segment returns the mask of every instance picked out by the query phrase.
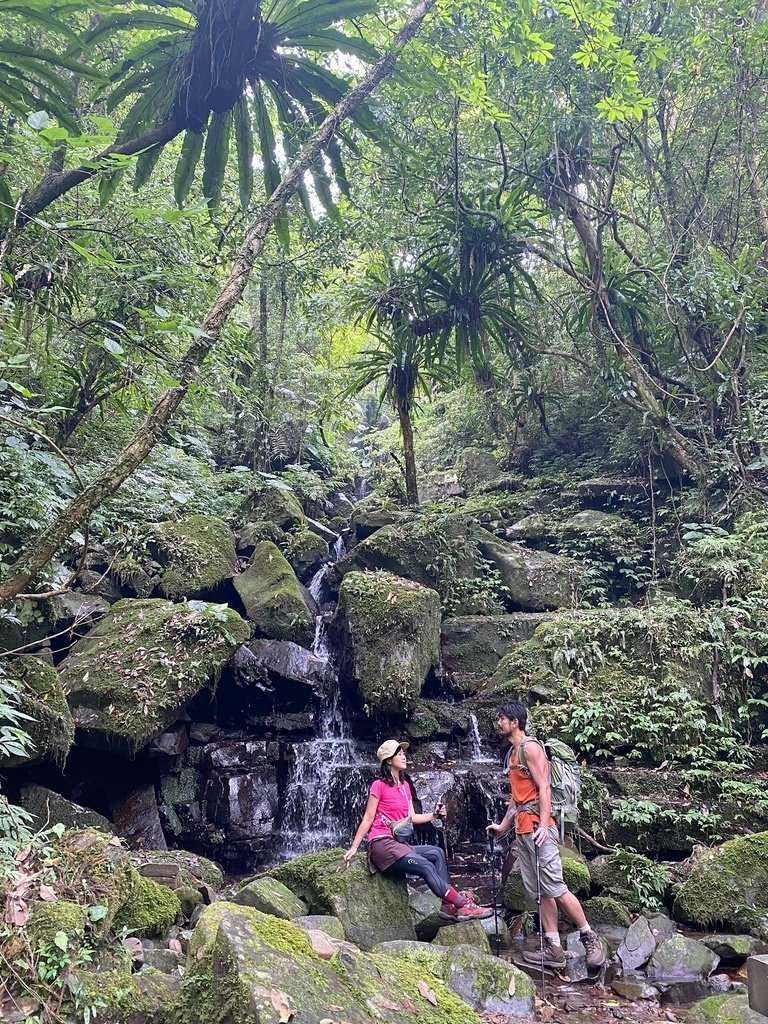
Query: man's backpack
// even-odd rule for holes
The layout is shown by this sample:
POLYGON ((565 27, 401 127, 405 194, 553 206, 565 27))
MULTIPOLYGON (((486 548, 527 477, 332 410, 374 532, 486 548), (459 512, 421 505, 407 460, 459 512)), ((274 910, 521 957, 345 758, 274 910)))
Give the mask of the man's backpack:
POLYGON ((524 751, 525 744, 531 741, 541 743, 549 762, 552 806, 552 815, 558 824, 560 839, 564 838, 566 829, 574 829, 578 820, 578 808, 582 786, 581 769, 576 756, 571 747, 559 740, 553 738, 543 743, 530 737, 520 745, 518 755, 520 767, 529 774, 524 751))

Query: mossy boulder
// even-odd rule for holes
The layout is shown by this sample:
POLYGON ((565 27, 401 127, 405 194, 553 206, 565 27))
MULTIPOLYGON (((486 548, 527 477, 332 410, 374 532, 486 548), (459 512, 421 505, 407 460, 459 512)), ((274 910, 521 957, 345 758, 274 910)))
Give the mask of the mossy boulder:
POLYGON ((133 864, 141 874, 160 880, 171 887, 190 886, 194 888, 203 882, 216 891, 220 891, 223 886, 223 871, 213 860, 189 851, 176 849, 174 850, 143 850, 132 853, 131 858, 133 864), (174 874, 173 865, 177 869, 174 874))
POLYGON ((708 997, 695 1003, 685 1018, 685 1024, 765 1024, 766 1017, 750 1009, 747 995, 727 993, 708 997))
MULTIPOLYGON (((399 960, 425 975, 441 980, 467 1004, 479 1013, 498 1014, 505 1020, 520 1018, 528 1020, 534 1015, 535 987, 530 978, 511 963, 492 956, 473 945, 461 944, 450 946, 445 944, 413 942, 389 942, 379 945, 376 951, 399 960)), ((452 929, 447 927, 442 934, 447 935, 452 929)))
POLYGON ((24 655, 2 662, 6 678, 18 691, 18 710, 31 719, 20 723, 32 742, 26 754, 10 754, 0 758, 0 765, 7 767, 43 758, 62 766, 74 741, 74 723, 58 673, 55 669, 40 658, 29 655, 24 655))
POLYGON ((479 539, 479 550, 497 571, 507 592, 506 602, 513 607, 527 611, 542 611, 573 607, 576 602, 583 570, 578 563, 566 557, 532 549, 499 540, 489 534, 479 539))
POLYGON ((152 938, 161 938, 167 933, 181 912, 180 900, 174 890, 158 884, 151 879, 143 876, 133 871, 131 888, 128 897, 116 915, 113 926, 116 931, 126 930, 141 937, 152 938))
POLYGON ((479 920, 463 921, 447 924, 442 927, 433 941, 444 947, 471 946, 485 953, 490 953, 491 949, 489 936, 484 926, 484 922, 479 920))
POLYGON ((687 877, 675 893, 674 912, 676 919, 699 926, 723 925, 746 930, 768 914, 768 831, 728 840, 720 846, 695 854, 689 865, 687 877))
POLYGON ((455 469, 458 480, 467 491, 471 491, 480 484, 494 479, 499 473, 498 462, 488 450, 479 446, 470 446, 463 449, 456 458, 455 469))
POLYGON ((86 925, 86 909, 79 904, 68 900, 58 900, 50 903, 39 900, 32 905, 26 927, 31 946, 43 945, 53 948, 56 935, 62 931, 66 936, 70 947, 77 948, 84 938, 86 925))
POLYGON ((380 572, 376 573, 350 573, 343 579, 333 629, 342 636, 345 650, 343 670, 356 683, 361 703, 372 713, 402 712, 414 707, 430 669, 438 665, 440 657, 440 601, 437 592, 410 580, 380 572))
POLYGON ((321 915, 304 915, 294 918, 293 922, 307 931, 321 930, 333 938, 344 941, 345 937, 343 926, 337 917, 329 915, 321 915))
POLYGON ((537 627, 547 617, 546 613, 512 613, 503 615, 485 616, 480 615, 448 617, 443 620, 441 628, 442 657, 444 668, 450 673, 454 689, 462 695, 476 690, 496 672, 503 657, 522 643, 532 638, 537 627))
POLYGON ((108 616, 76 645, 61 667, 61 676, 76 723, 83 731, 84 742, 99 745, 112 745, 136 751, 173 723, 186 703, 204 687, 214 682, 235 649, 249 637, 249 627, 236 612, 223 606, 197 602, 176 605, 162 599, 122 600, 113 606, 108 616))
POLYGON ((285 486, 277 483, 264 483, 249 494, 244 504, 244 511, 248 522, 269 522, 286 531, 300 531, 305 525, 305 517, 303 509, 294 492, 285 486))
POLYGON ((305 855, 271 870, 269 874, 285 885, 308 905, 311 914, 325 914, 337 917, 342 923, 346 939, 363 949, 371 949, 376 943, 393 939, 415 939, 415 932, 408 900, 407 887, 402 879, 391 877, 380 873, 370 874, 365 856, 357 855, 347 869, 344 863, 342 850, 334 849, 305 855))
POLYGON ((584 902, 583 908, 589 922, 594 926, 606 926, 629 927, 632 922, 630 914, 624 905, 616 899, 610 896, 596 896, 584 902))
POLYGON ((414 519, 413 513, 393 508, 378 508, 367 502, 362 502, 355 507, 351 520, 356 539, 361 542, 377 531, 385 527, 409 522, 414 519))
POLYGON ((768 951, 764 942, 752 935, 740 934, 715 934, 702 937, 701 941, 711 949, 720 959, 720 967, 740 967, 750 956, 764 954, 768 951))
MULTIPOLYGON (((590 885, 590 874, 586 859, 576 851, 564 845, 559 845, 563 869, 563 878, 570 891, 576 895, 588 893, 590 885)), ((515 863, 505 878, 503 893, 503 902, 505 906, 517 912, 535 908, 536 893, 526 894, 518 864, 515 863)))
POLYGON ((709 977, 718 965, 719 957, 704 943, 692 938, 681 935, 673 935, 659 945, 651 958, 648 968, 648 977, 671 978, 709 977))
POLYGON ((103 906, 107 913, 92 926, 98 934, 107 934, 113 927, 115 918, 132 895, 138 877, 130 861, 128 851, 122 848, 112 836, 95 829, 66 830, 56 844, 57 874, 69 884, 72 878, 82 878, 87 890, 89 904, 103 906))
POLYGON ((389 1024, 400 1024, 408 1007, 416 1006, 419 1020, 425 1024, 478 1024, 478 1017, 438 980, 429 978, 436 1006, 421 994, 418 983, 425 973, 389 956, 348 950, 327 962, 315 953, 304 930, 291 922, 282 921, 252 908, 221 902, 208 907, 201 916, 190 943, 187 970, 178 1005, 184 1024, 209 1024, 216 1021, 235 1020, 240 1024, 257 1024, 278 1019, 281 1014, 311 1024, 330 1019, 343 1020, 351 1024, 371 1024, 372 1020, 389 1024))
POLYGON ((174 1005, 181 982, 180 978, 162 974, 146 967, 137 975, 131 975, 130 959, 122 962, 100 963, 76 971, 76 980, 82 988, 79 1006, 97 1006, 99 1024, 167 1024, 174 1019, 174 1005))
POLYGON ((274 523, 266 521, 257 521, 244 524, 238 533, 237 550, 242 554, 251 556, 257 544, 263 541, 270 541, 278 546, 282 546, 288 543, 290 535, 274 523))
POLYGON ((232 903, 253 907, 263 912, 285 920, 290 920, 306 915, 308 909, 305 903, 300 899, 286 886, 276 879, 269 876, 260 876, 248 882, 237 890, 231 899, 232 903))
POLYGON ((314 618, 302 587, 285 557, 275 544, 267 540, 256 545, 248 568, 242 573, 235 577, 234 585, 243 603, 248 620, 252 623, 254 632, 257 636, 280 640, 290 640, 305 646, 310 645, 314 635, 314 618))
POLYGON ((328 559, 329 551, 328 542, 312 530, 304 529, 289 538, 286 548, 286 556, 297 577, 304 582, 317 570, 324 560, 328 559))
POLYGON ((148 526, 149 549, 162 568, 159 589, 162 595, 169 598, 192 597, 212 591, 219 584, 234 575, 236 553, 233 533, 227 523, 217 517, 202 515, 191 515, 178 521, 165 521, 148 526))
POLYGON ((68 828, 80 829, 93 828, 99 829, 111 835, 115 830, 111 822, 101 814, 67 799, 59 794, 35 783, 30 783, 22 788, 20 795, 20 805, 34 817, 36 826, 41 829, 59 823, 68 828))

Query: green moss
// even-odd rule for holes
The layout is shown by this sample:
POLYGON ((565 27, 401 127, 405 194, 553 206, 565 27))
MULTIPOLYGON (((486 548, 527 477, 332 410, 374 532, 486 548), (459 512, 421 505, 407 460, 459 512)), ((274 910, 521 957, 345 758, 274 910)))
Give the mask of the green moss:
POLYGON ((126 930, 143 937, 163 937, 174 923, 181 912, 181 904, 174 890, 158 884, 151 879, 133 872, 131 891, 128 898, 115 917, 113 928, 117 931, 126 930))
POLYGON ((161 1003, 170 1003, 171 995, 160 993, 160 998, 152 998, 147 992, 140 989, 131 974, 130 961, 126 961, 124 965, 110 968, 101 967, 77 972, 77 980, 82 986, 82 992, 79 998, 79 1007, 90 1006, 96 1009, 95 1017, 102 1024, 129 1024, 135 1021, 144 1024, 165 1024, 166 1017, 161 1003))
POLYGON ((689 1012, 685 1019, 686 1024, 764 1024, 765 1017, 750 1009, 747 996, 727 993, 722 995, 710 996, 696 1003, 689 1012))
POLYGON ((284 530, 293 531, 302 529, 306 523, 302 507, 295 494, 290 490, 282 486, 266 483, 250 492, 244 504, 249 521, 265 521, 273 523, 284 530))
POLYGON ((244 572, 235 577, 235 587, 243 602, 248 619, 252 622, 255 633, 260 636, 272 639, 288 640, 309 645, 314 634, 314 619, 307 604, 301 586, 288 562, 274 543, 267 541, 257 544, 248 567, 244 572))
POLYGON ((86 921, 86 913, 85 908, 76 903, 66 900, 60 900, 53 902, 45 902, 37 900, 32 906, 27 924, 29 939, 33 946, 37 944, 53 945, 55 935, 60 931, 65 933, 71 945, 78 946, 84 937, 86 921))
POLYGON ((164 568, 160 583, 160 589, 163 595, 170 598, 195 595, 212 589, 223 580, 233 576, 236 556, 232 531, 224 521, 213 516, 191 515, 179 521, 168 521, 151 525, 148 529, 148 546, 154 556, 164 568))
POLYGON ((78 725, 105 736, 135 751, 174 721, 183 705, 205 685, 213 683, 237 646, 249 639, 250 629, 237 613, 220 605, 196 604, 172 604, 164 599, 124 600, 114 604, 107 616, 85 637, 77 642, 62 667, 61 674, 78 725))
MULTIPOLYGON (((33 742, 30 757, 45 757, 59 765, 63 765, 74 741, 74 723, 59 676, 55 669, 38 657, 23 655, 4 662, 5 673, 18 688, 19 696, 19 710, 33 720, 21 723, 33 742)), ((4 765, 11 766, 28 758, 10 756, 1 760, 4 765)))
POLYGON ((733 839, 713 849, 705 851, 694 857, 687 878, 676 892, 674 908, 676 917, 690 923, 705 926, 720 924, 732 926, 738 929, 751 927, 768 913, 768 831, 733 839))
POLYGON ((270 876, 277 879, 309 904, 312 913, 332 915, 331 899, 344 890, 344 870, 355 870, 355 864, 345 869, 343 858, 344 850, 336 848, 306 855, 288 862, 270 871, 270 876))
POLYGON ((437 593, 417 583, 385 573, 353 573, 345 576, 340 591, 338 616, 348 637, 354 665, 353 673, 358 682, 361 702, 373 712, 396 712, 410 709, 418 697, 430 668, 438 665, 440 654, 440 601, 437 593))
POLYGON ((216 892, 223 887, 223 873, 220 867, 211 860, 201 855, 184 850, 175 849, 154 851, 142 850, 132 854, 132 860, 135 866, 147 863, 163 863, 172 862, 178 864, 180 869, 179 878, 180 884, 188 886, 196 887, 198 881, 208 883, 216 892))
POLYGON ((328 542, 317 534, 305 528, 289 538, 286 548, 286 556, 297 575, 301 576, 308 570, 319 563, 328 556, 329 551, 328 542))
POLYGON ((583 908, 589 922, 593 925, 605 925, 629 927, 631 923, 631 917, 626 908, 615 898, 608 896, 596 896, 584 902, 583 908))
MULTIPOLYGON (((468 1006, 439 979, 433 974, 430 985, 436 996, 437 1006, 434 1006, 423 997, 419 990, 419 983, 424 981, 424 969, 417 964, 410 963, 399 958, 395 959, 382 954, 371 954, 370 959, 375 967, 377 977, 368 988, 373 994, 387 997, 389 993, 403 992, 418 1008, 418 1024, 479 1024, 479 1019, 476 1013, 468 1006)), ((397 1021, 402 1020, 402 1015, 393 1019, 397 1021)), ((377 1006, 374 998, 373 1005, 377 1006)), ((372 1014, 375 1020, 376 1014, 372 1014)))
POLYGON ((253 907, 263 912, 285 920, 303 916, 307 913, 307 906, 286 886, 271 876, 262 876, 252 880, 241 887, 232 898, 233 903, 253 907))
POLYGON ((58 870, 62 878, 79 878, 83 880, 83 889, 87 892, 89 904, 104 906, 107 911, 106 916, 93 926, 95 931, 102 934, 112 929, 114 919, 130 895, 133 885, 134 871, 127 851, 112 844, 112 836, 91 828, 79 830, 67 830, 58 843, 59 865, 58 870))

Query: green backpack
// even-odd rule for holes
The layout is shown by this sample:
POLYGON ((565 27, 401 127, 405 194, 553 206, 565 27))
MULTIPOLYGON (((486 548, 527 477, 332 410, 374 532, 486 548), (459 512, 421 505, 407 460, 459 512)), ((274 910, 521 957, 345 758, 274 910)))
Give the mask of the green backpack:
POLYGON ((578 808, 582 786, 581 769, 576 756, 572 748, 560 740, 554 739, 543 742, 530 737, 521 744, 518 754, 520 767, 529 775, 524 752, 525 743, 532 741, 540 743, 549 762, 552 805, 552 815, 558 824, 560 839, 564 839, 565 831, 575 828, 578 821, 578 808))

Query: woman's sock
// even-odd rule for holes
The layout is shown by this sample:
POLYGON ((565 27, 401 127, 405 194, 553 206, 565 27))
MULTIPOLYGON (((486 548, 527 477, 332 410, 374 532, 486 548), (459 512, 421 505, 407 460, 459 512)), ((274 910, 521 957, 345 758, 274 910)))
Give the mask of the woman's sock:
POLYGON ((449 886, 443 898, 444 902, 457 906, 464 906, 467 902, 466 897, 463 897, 453 886, 449 886))

